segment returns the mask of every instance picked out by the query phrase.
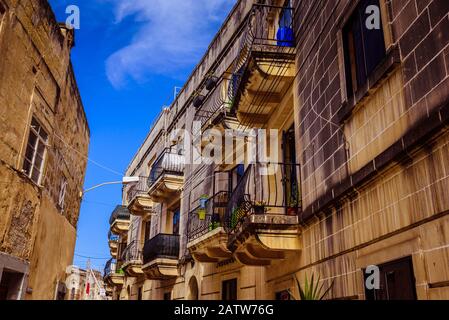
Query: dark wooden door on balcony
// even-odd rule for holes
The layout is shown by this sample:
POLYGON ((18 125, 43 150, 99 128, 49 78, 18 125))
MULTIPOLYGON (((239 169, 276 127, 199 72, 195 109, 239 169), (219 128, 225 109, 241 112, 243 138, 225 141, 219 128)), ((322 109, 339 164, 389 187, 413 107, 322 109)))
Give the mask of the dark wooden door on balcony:
POLYGON ((178 208, 173 211, 173 231, 172 233, 176 235, 179 234, 180 230, 180 208, 178 208))
POLYGON ((229 191, 231 194, 239 184, 244 176, 245 172, 245 168, 244 164, 238 164, 235 168, 231 170, 230 174, 229 191))
POLYGON ((283 134, 283 153, 284 163, 288 165, 285 166, 285 194, 284 192, 285 199, 285 203, 287 207, 287 211, 291 209, 296 210, 298 209, 300 203, 299 184, 298 176, 299 174, 297 166, 287 164, 296 164, 296 149, 295 128, 293 123, 291 128, 283 134))
POLYGON ((366 289, 366 300, 417 300, 416 291, 415 278, 414 276, 412 258, 408 257, 403 259, 398 260, 379 266, 380 272, 380 290, 370 290, 366 289))
POLYGON ((150 240, 151 234, 151 220, 145 223, 145 233, 144 237, 145 237, 144 239, 145 241, 150 240))

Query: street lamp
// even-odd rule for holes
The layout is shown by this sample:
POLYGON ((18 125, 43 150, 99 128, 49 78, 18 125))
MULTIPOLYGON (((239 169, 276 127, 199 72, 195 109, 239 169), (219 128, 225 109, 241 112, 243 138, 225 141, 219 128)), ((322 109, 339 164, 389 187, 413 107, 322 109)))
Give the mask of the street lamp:
POLYGON ((125 175, 121 181, 117 181, 107 182, 102 183, 80 192, 80 198, 82 198, 86 193, 103 186, 109 185, 113 185, 118 184, 126 185, 139 182, 140 178, 138 177, 126 177, 125 175))

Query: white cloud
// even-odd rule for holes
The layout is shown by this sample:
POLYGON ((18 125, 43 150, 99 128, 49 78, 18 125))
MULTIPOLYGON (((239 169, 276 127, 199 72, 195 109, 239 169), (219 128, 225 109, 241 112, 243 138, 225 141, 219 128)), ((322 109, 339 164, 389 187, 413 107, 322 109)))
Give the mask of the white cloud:
POLYGON ((196 63, 204 52, 217 29, 218 25, 224 20, 235 0, 111 0, 115 6, 116 22, 121 23, 126 17, 132 17, 135 21, 140 23, 141 27, 132 38, 130 44, 114 53, 106 61, 107 75, 111 83, 116 87, 120 87, 130 78, 134 80, 143 80, 147 74, 162 74, 177 77, 179 72, 189 66, 196 63))

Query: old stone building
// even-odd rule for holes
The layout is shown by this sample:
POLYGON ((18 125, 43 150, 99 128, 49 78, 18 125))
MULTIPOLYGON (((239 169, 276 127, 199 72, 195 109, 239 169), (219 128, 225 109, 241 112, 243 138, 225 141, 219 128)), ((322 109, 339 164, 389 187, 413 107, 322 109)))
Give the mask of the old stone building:
POLYGON ((80 204, 80 194, 84 180, 89 140, 89 129, 70 60, 70 53, 74 43, 74 32, 63 25, 58 24, 48 2, 44 0, 17 1, 13 0, 0 0, 0 185, 0 299, 48 299, 63 298, 65 291, 64 283, 66 267, 72 264, 80 204))
POLYGON ((449 161, 447 128, 449 91, 448 80, 449 6, 445 0, 327 0, 267 1, 239 0, 173 104, 164 109, 125 174, 141 177, 141 182, 124 188, 122 203, 111 215, 111 230, 116 236, 109 242, 114 259, 105 273, 118 299, 287 299, 298 296, 295 278, 302 284, 313 275, 326 287, 332 287, 326 299, 449 299, 448 235, 449 231, 449 182, 447 172, 449 161), (374 265, 381 285, 375 289, 364 284, 374 265), (260 129, 275 130, 277 136, 266 139, 260 129), (216 161, 198 161, 205 152, 216 161), (220 152, 229 144, 232 151, 220 152), (184 129, 192 135, 179 133, 184 129))
POLYGON ((82 269, 76 266, 72 265, 67 267, 66 272, 67 277, 65 281, 66 291, 65 300, 106 300, 106 291, 104 287, 103 278, 101 272, 96 270, 90 269, 82 269))

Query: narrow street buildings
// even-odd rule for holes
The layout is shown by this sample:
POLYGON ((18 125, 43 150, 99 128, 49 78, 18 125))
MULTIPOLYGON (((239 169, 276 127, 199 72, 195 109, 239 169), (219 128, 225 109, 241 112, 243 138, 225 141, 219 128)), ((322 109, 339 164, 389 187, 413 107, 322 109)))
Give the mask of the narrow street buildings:
POLYGON ((317 1, 313 0, 269 1, 239 0, 173 104, 164 109, 128 168, 126 176, 141 176, 139 183, 124 188, 122 203, 111 215, 111 234, 109 241, 113 258, 104 271, 115 299, 287 299, 298 297, 295 277, 302 283, 313 275, 332 288, 326 299, 449 299, 449 235, 449 162, 448 135, 449 7, 444 0, 363 0, 317 1), (370 270, 376 270, 381 285, 374 289, 364 284, 370 270))

